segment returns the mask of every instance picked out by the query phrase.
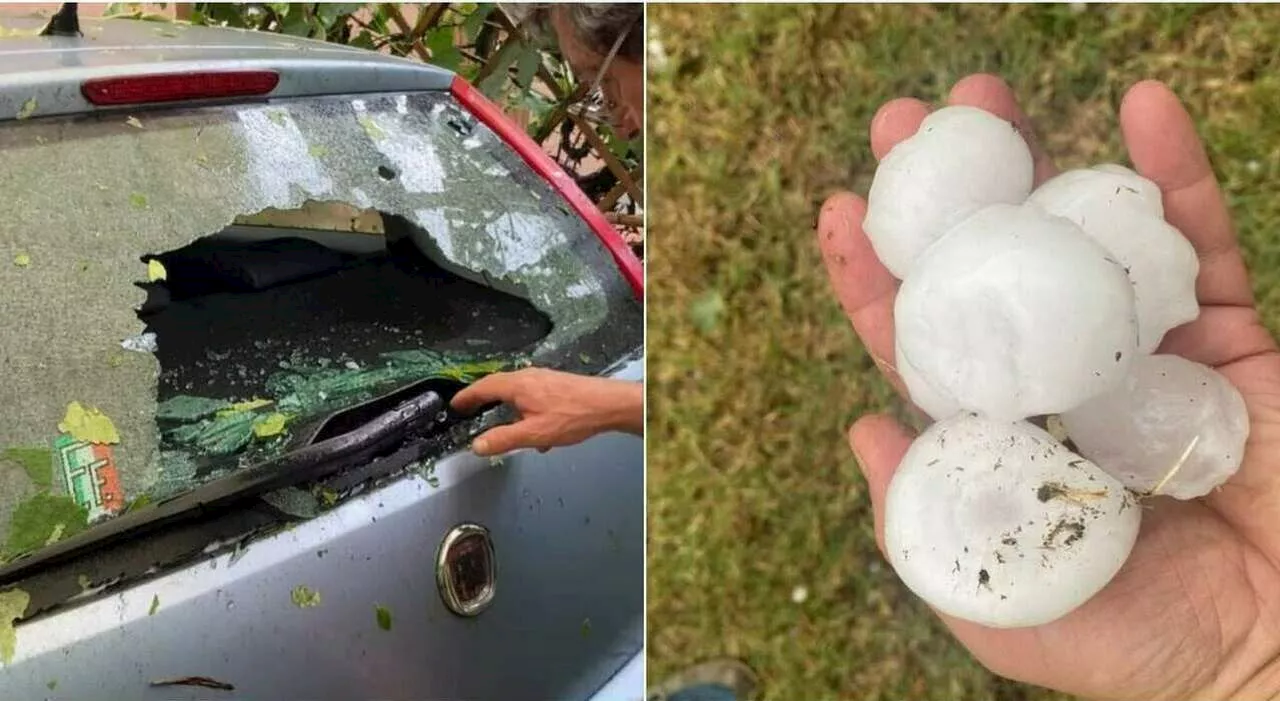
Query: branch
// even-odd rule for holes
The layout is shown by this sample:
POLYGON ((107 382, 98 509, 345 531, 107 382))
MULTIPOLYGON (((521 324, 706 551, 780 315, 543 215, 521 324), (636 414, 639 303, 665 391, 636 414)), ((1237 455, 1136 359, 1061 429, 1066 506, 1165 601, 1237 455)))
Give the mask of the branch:
POLYGON ((397 4, 389 3, 384 3, 382 6, 402 33, 413 41, 413 49, 420 59, 425 62, 430 62, 430 54, 421 43, 413 39, 413 31, 401 11, 397 4))
POLYGON ((419 14, 418 19, 412 30, 413 35, 418 38, 427 30, 437 25, 444 14, 449 8, 449 3, 429 3, 419 14))
POLYGON ((619 180, 598 204, 598 208, 602 211, 607 213, 612 211, 621 197, 626 191, 626 184, 619 180))
POLYGON ((632 228, 642 228, 644 225, 644 217, 640 215, 619 214, 612 212, 608 212, 604 214, 606 221, 617 226, 632 228))
POLYGON ((620 181, 626 185, 628 193, 636 204, 643 206, 643 193, 624 165, 612 152, 590 123, 577 114, 570 113, 569 117, 591 145, 598 155, 620 181))

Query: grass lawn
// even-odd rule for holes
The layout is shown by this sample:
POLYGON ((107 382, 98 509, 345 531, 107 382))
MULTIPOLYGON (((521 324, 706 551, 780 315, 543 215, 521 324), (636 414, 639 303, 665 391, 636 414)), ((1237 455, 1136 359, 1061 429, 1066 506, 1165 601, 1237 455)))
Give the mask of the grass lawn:
POLYGON ((689 663, 720 655, 742 656, 762 674, 769 699, 1050 699, 1054 694, 995 678, 970 659, 896 579, 875 548, 865 487, 844 438, 846 427, 864 411, 903 409, 856 340, 829 291, 812 231, 821 201, 838 188, 867 192, 874 166, 867 139, 868 122, 880 103, 902 94, 939 101, 957 79, 977 71, 997 72, 1013 84, 1044 143, 1063 168, 1124 159, 1116 122, 1119 99, 1129 85, 1148 76, 1166 81, 1182 97, 1197 120, 1225 189, 1255 277, 1255 289, 1272 330, 1280 328, 1280 197, 1280 44, 1280 6, 875 6, 649 6, 650 26, 667 59, 650 61, 648 286, 649 430, 649 674, 656 681, 689 663))

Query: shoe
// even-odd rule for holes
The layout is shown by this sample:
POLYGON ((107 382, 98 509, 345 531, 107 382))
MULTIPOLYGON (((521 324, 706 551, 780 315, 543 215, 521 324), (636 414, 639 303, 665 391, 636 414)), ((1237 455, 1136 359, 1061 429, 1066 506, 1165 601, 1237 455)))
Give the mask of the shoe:
POLYGON ((748 666, 740 661, 731 659, 722 659, 705 662, 684 670, 650 690, 646 701, 748 701, 756 692, 758 685, 758 677, 748 666))

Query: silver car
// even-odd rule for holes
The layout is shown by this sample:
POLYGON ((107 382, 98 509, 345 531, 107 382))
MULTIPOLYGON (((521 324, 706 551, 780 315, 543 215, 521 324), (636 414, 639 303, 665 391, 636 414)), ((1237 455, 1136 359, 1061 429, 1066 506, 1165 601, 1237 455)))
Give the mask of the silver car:
POLYGON ((83 22, 83 37, 34 36, 38 21, 5 19, 0 27, 0 323, 0 697, 7 699, 527 699, 640 698, 643 694, 643 446, 636 437, 608 434, 569 448, 480 459, 466 447, 481 429, 511 419, 504 406, 462 417, 447 409, 450 396, 482 374, 531 364, 642 382, 643 348, 640 264, 567 175, 470 85, 441 69, 351 48, 245 31, 117 20, 83 22))

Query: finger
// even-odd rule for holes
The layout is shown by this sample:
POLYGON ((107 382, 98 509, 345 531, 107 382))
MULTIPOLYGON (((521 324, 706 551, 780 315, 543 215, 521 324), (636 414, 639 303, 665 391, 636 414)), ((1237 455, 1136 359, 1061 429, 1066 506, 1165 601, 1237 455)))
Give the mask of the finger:
POLYGON ((912 136, 918 129, 920 124, 930 111, 928 105, 922 101, 912 98, 898 98, 882 105, 871 121, 870 140, 873 154, 877 160, 882 160, 896 144, 912 136))
POLYGON ((1120 123, 1130 157, 1139 173, 1156 183, 1162 191, 1166 220, 1181 231, 1191 242, 1200 257, 1200 269, 1197 281, 1197 294, 1201 305, 1253 305, 1252 294, 1244 264, 1225 203, 1206 153, 1189 115, 1171 90, 1158 81, 1143 81, 1130 88, 1121 104, 1120 123))
POLYGON ((895 385, 901 388, 900 380, 893 368, 893 337, 894 331, 893 308, 898 283, 877 257, 861 225, 866 209, 866 202, 852 193, 837 193, 826 201, 819 216, 818 237, 828 275, 839 303, 873 359, 895 385))
POLYGON ((876 538, 880 549, 884 553, 884 514, 885 496, 892 477, 913 439, 912 435, 892 417, 881 414, 863 416, 855 422, 849 432, 849 441, 867 483, 874 513, 876 538))
POLYGON ((1195 362, 1220 369, 1244 359, 1258 356, 1276 350, 1276 344, 1270 333, 1260 322, 1256 311, 1251 307, 1232 306, 1210 306, 1202 309, 1199 318, 1194 322, 1174 328, 1165 335, 1159 347, 1159 353, 1178 355, 1195 362))
POLYGON ((1032 154, 1034 166, 1034 183, 1038 185, 1056 174, 1057 170, 1049 156, 1040 145, 1030 120, 1019 107, 1013 89, 1001 78, 988 74, 973 74, 962 79, 953 86, 948 98, 948 105, 964 105, 981 108, 1013 124, 1024 138, 1032 154))
POLYGON ((482 457, 490 457, 499 455, 523 448, 538 447, 538 435, 527 419, 511 424, 496 427, 484 432, 472 442, 472 451, 482 457))
POLYGON ((496 373, 484 377, 460 391, 452 398, 450 405, 456 411, 463 414, 471 413, 480 407, 495 402, 506 402, 511 400, 515 384, 513 373, 496 373))

